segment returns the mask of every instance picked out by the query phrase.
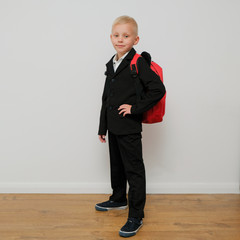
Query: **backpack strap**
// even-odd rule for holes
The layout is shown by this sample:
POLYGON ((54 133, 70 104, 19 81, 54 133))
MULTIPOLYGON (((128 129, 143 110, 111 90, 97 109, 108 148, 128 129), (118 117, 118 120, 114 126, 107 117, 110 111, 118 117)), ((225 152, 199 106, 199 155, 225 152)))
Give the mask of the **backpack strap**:
MULTIPOLYGON (((138 74, 137 61, 140 56, 141 58, 141 55, 136 53, 131 61, 130 65, 131 73, 133 75, 135 75, 138 74)), ((133 78, 134 77, 136 76, 133 76, 133 78)))
POLYGON ((141 53, 141 55, 136 53, 131 61, 130 66, 131 71, 132 75, 138 74, 137 61, 140 58, 138 57, 143 57, 145 59, 149 66, 151 65, 151 56, 147 51, 146 53, 145 51, 141 53))
POLYGON ((136 91, 137 101, 140 101, 141 99, 141 93, 143 89, 142 85, 140 83, 140 79, 138 77, 138 73, 137 60, 141 57, 142 57, 141 55, 136 53, 131 61, 130 66, 131 75, 132 77, 135 81, 135 87, 136 91))
POLYGON ((151 62, 151 56, 147 51, 146 53, 145 51, 141 53, 141 55, 136 53, 131 61, 130 65, 131 75, 135 80, 135 84, 137 99, 137 101, 140 101, 141 99, 142 94, 144 94, 144 88, 138 76, 138 71, 137 62, 140 57, 143 57, 145 59, 149 66, 150 68, 151 62))

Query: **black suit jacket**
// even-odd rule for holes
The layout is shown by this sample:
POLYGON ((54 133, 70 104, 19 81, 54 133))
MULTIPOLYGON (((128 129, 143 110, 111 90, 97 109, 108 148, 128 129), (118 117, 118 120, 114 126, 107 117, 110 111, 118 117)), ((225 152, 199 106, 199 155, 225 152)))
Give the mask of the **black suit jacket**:
POLYGON ((121 135, 126 134, 137 133, 142 131, 142 113, 148 110, 156 104, 165 94, 165 87, 157 74, 151 70, 149 66, 142 56, 138 61, 138 76, 142 83, 142 84, 148 91, 140 101, 137 101, 136 92, 135 79, 131 76, 130 63, 136 52, 133 47, 122 61, 115 72, 113 68, 113 56, 106 65, 107 69, 106 74, 107 75, 102 96, 102 106, 101 108, 98 135, 106 135, 107 131, 108 130, 115 134, 121 135), (123 113, 119 114, 120 110, 118 110, 119 106, 123 104, 128 104, 132 105, 131 114, 126 114, 123 118, 123 113))

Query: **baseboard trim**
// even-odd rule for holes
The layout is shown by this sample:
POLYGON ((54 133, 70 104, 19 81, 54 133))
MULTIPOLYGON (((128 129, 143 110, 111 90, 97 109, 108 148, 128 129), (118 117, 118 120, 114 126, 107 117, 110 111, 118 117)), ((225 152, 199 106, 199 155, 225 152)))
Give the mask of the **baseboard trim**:
MULTIPOLYGON (((112 190, 110 183, 0 183, 0 193, 64 193, 93 194, 110 194, 112 190)), ((219 194, 239 194, 239 183, 160 183, 147 183, 147 194, 219 194)), ((127 184, 127 193, 129 188, 127 184)))

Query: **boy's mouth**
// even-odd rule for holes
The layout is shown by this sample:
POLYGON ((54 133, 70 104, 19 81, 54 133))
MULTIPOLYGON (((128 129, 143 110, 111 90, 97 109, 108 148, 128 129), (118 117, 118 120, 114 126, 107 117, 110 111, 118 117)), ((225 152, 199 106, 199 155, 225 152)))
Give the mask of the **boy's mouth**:
POLYGON ((115 45, 118 47, 124 47, 124 45, 115 45))

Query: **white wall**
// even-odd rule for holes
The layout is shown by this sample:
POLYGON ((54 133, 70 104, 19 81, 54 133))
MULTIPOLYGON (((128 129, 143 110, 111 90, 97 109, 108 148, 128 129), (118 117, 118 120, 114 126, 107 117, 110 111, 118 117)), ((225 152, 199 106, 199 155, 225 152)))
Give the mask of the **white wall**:
POLYGON ((143 151, 146 170, 148 193, 239 193, 240 159, 240 106, 239 91, 240 47, 239 18, 240 2, 236 0, 219 1, 215 0, 195 1, 188 0, 156 1, 134 1, 124 0, 120 2, 108 0, 96 1, 82 1, 66 0, 62 1, 0 0, 0 7, 0 192, 61 193, 111 193, 108 145, 99 142, 97 134, 102 92, 104 81, 105 64, 115 53, 109 38, 112 21, 119 16, 125 14, 135 17, 139 25, 140 42, 135 48, 138 52, 145 51, 150 52, 154 60, 162 66, 167 94, 166 116, 163 123, 143 126, 143 151))

